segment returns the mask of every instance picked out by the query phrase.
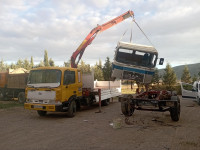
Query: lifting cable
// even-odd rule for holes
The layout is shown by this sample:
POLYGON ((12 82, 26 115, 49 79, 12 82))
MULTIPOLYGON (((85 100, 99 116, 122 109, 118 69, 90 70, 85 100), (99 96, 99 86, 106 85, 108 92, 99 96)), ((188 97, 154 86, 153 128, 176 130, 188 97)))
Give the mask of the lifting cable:
MULTIPOLYGON (((130 43, 132 42, 132 38, 133 26, 133 22, 135 22, 135 23, 140 30, 149 42, 154 48, 155 46, 154 45, 144 32, 139 25, 135 20, 133 17, 133 20, 131 22, 131 30, 130 43)), ((124 36, 125 35, 129 28, 127 28, 121 37, 119 41, 121 41, 124 36)))
POLYGON ((154 45, 147 36, 144 32, 139 25, 135 20, 134 18, 133 20, 137 26, 143 34, 152 45, 154 48, 155 46, 154 45))

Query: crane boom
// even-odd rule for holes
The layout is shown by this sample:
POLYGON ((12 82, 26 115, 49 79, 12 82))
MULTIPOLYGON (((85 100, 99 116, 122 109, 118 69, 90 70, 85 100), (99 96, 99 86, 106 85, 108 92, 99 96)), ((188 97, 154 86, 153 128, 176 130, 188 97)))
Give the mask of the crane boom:
POLYGON ((127 11, 127 12, 107 22, 101 25, 96 25, 98 26, 91 30, 91 31, 83 41, 74 53, 72 54, 71 59, 71 67, 73 68, 77 68, 77 66, 86 48, 90 43, 91 45, 91 43, 99 32, 103 32, 104 31, 121 22, 130 17, 133 17, 134 15, 133 11, 127 11), (76 62, 77 57, 78 57, 78 59, 76 62), (78 56, 79 55, 79 58, 78 56))

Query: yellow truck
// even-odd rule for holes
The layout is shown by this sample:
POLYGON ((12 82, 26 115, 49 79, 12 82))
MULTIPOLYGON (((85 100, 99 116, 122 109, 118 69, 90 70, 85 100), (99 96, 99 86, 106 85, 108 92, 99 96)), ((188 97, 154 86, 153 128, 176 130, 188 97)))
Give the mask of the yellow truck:
POLYGON ((87 106, 92 104, 101 100, 102 105, 108 105, 111 97, 115 97, 121 95, 121 81, 94 81, 94 77, 93 74, 82 74, 80 70, 76 68, 56 67, 42 67, 40 68, 32 69, 29 74, 26 91, 26 102, 24 105, 25 109, 36 110, 40 116, 45 116, 47 112, 67 112, 69 117, 74 117, 77 109, 81 106, 87 106), (99 89, 101 89, 101 93, 98 93, 99 89))
POLYGON ((25 101, 25 90, 27 83, 28 73, 11 73, 7 71, 5 72, 0 72, 0 98, 4 99, 5 100, 11 98, 18 98, 18 100, 20 103, 24 103, 25 101))

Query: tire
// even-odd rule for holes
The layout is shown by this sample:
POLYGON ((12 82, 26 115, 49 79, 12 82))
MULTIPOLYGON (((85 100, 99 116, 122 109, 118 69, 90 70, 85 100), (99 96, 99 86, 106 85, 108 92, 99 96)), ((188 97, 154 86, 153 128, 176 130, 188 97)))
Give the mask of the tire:
POLYGON ((121 103, 121 109, 122 113, 126 116, 132 116, 134 112, 135 109, 131 107, 130 102, 126 100, 122 100, 121 103))
POLYGON ((102 101, 102 106, 108 106, 110 102, 110 99, 107 99, 102 101))
POLYGON ((25 102, 25 93, 24 92, 20 92, 18 95, 18 99, 19 103, 23 103, 22 104, 25 102))
POLYGON ((37 110, 38 115, 41 116, 46 116, 47 112, 48 111, 45 111, 37 110))
POLYGON ((170 108, 170 115, 172 120, 175 121, 179 121, 180 115, 180 104, 178 101, 177 106, 170 108))
POLYGON ((72 100, 70 104, 69 105, 68 111, 67 114, 68 117, 74 117, 76 112, 76 104, 75 100, 72 100))

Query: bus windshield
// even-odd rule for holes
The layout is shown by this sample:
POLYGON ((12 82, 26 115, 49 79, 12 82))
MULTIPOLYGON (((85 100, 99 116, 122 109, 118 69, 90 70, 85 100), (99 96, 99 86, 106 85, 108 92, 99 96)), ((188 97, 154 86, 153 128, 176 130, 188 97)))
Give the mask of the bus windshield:
POLYGON ((117 51, 116 57, 116 61, 122 63, 138 66, 149 67, 147 68, 152 68, 156 66, 157 58, 157 54, 148 52, 140 51, 136 50, 132 50, 121 48, 120 47, 117 51))
POLYGON ((33 86, 38 85, 36 86, 40 85, 41 87, 41 85, 45 87, 46 86, 52 87, 56 87, 60 85, 61 79, 61 71, 59 70, 53 69, 55 70, 51 69, 47 70, 46 69, 44 70, 34 70, 30 71, 28 82, 28 86, 33 86))

